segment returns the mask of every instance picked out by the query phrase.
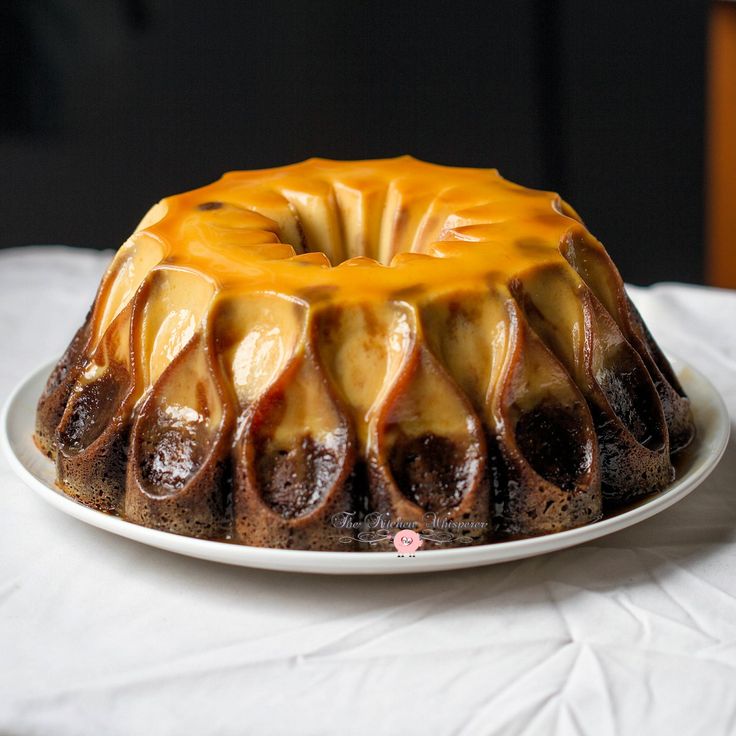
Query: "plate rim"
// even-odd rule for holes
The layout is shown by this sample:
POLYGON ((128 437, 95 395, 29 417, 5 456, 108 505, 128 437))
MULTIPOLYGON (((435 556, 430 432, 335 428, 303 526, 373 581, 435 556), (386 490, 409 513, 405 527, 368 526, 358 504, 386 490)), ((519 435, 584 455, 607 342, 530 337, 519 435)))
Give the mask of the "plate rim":
MULTIPOLYGON (((37 401, 36 387, 44 384, 57 361, 46 361, 18 382, 5 401, 0 412, 0 446, 14 474, 46 503, 68 515, 94 527, 155 548, 195 558, 237 566, 276 571, 343 575, 358 574, 415 574, 498 564, 549 553, 579 545, 622 530, 646 520, 670 507, 695 490, 716 468, 727 448, 730 435, 730 417, 723 398, 708 377, 689 363, 669 352, 667 354, 678 377, 687 372, 693 374, 683 382, 699 386, 697 392, 706 391, 716 412, 705 432, 711 446, 707 454, 694 461, 684 477, 650 499, 624 512, 581 527, 538 537, 460 548, 434 549, 398 563, 394 552, 290 550, 260 547, 189 537, 142 526, 83 505, 37 477, 16 453, 10 423, 17 406, 33 392, 33 404, 37 401)), ((32 432, 33 420, 28 416, 27 427, 32 432)))

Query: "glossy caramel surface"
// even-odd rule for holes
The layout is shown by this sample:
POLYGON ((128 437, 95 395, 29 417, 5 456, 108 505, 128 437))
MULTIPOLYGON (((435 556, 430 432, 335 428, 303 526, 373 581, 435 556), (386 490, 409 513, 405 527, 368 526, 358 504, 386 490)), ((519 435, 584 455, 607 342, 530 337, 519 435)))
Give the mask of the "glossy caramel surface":
MULTIPOLYGON (((559 244, 571 229, 582 227, 573 210, 554 193, 530 190, 504 180, 496 170, 447 167, 425 163, 407 156, 395 159, 351 162, 313 159, 297 164, 271 169, 228 173, 211 185, 161 200, 146 216, 124 249, 132 251, 147 250, 161 266, 191 269, 213 281, 218 290, 241 293, 272 290, 311 302, 329 296, 342 300, 401 298, 407 288, 442 289, 450 283, 481 287, 491 278, 498 282, 527 267, 560 260, 559 244)), ((129 295, 128 290, 118 300, 110 296, 114 312, 129 295)))

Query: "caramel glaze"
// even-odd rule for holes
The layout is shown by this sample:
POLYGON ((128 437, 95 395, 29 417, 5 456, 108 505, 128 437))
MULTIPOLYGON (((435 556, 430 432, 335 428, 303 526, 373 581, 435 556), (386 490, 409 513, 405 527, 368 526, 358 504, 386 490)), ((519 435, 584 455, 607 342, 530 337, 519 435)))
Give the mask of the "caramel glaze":
POLYGON ((165 199, 153 207, 118 253, 102 281, 90 315, 54 371, 38 407, 36 442, 57 461, 58 485, 78 500, 145 525, 187 535, 228 538, 251 545, 309 549, 345 549, 330 521, 335 513, 377 511, 421 525, 426 513, 487 524, 468 533, 474 542, 555 532, 599 519, 605 504, 618 504, 666 486, 672 479, 671 453, 688 444, 694 432, 689 403, 670 367, 628 299, 621 278, 602 245, 591 236, 574 210, 554 193, 530 190, 504 180, 495 170, 443 167, 405 158, 347 162, 316 159, 273 169, 229 173, 212 185, 165 199))

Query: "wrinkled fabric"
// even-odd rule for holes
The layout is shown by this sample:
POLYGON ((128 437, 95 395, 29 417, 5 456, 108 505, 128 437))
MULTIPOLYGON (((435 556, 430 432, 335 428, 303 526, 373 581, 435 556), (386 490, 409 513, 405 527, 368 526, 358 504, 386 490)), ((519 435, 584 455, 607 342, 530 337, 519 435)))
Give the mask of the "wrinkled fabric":
MULTIPOLYGON (((677 505, 636 526, 582 546, 523 561, 456 572, 396 577, 332 577, 264 572, 194 560, 147 547, 88 526, 47 506, 11 474, 5 460, 0 458, 0 734, 152 734, 390 734, 394 733, 513 734, 736 734, 736 451, 733 440, 721 464, 707 482, 677 505)), ((59 356, 83 318, 110 255, 55 247, 0 252, 0 395, 4 399, 11 388, 42 362, 59 356)), ((736 418, 736 292, 672 284, 630 290, 660 344, 694 364, 715 383, 736 418)))

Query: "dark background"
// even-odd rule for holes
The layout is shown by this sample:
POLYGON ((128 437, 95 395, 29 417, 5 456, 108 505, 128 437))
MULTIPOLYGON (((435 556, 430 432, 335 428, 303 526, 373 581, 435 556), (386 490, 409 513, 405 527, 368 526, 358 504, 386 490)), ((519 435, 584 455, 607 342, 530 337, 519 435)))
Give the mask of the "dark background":
POLYGON ((383 157, 407 153, 438 163, 497 167, 506 177, 526 185, 560 191, 607 246, 627 280, 642 283, 668 279, 703 280, 703 148, 706 3, 681 0, 594 2, 583 0, 499 0, 474 3, 291 1, 5 0, 0 5, 0 166, 0 248, 32 243, 63 243, 100 248, 116 248, 154 200, 216 179, 224 170, 279 165, 316 155, 339 158, 383 157))

